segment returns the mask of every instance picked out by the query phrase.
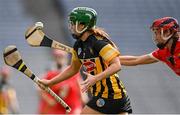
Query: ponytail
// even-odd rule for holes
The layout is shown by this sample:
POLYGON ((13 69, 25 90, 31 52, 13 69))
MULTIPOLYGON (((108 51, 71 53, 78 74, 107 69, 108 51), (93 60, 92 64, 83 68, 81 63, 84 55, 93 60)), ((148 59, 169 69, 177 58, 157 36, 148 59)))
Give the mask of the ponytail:
POLYGON ((106 33, 104 29, 99 27, 94 27, 96 28, 92 28, 91 31, 94 35, 95 33, 95 37, 96 36, 104 38, 109 38, 110 36, 106 33))
POLYGON ((116 45, 110 40, 110 37, 108 33, 106 33, 104 29, 99 27, 94 27, 96 28, 93 28, 89 31, 92 32, 96 37, 100 37, 102 39, 106 39, 114 48, 118 49, 116 45))

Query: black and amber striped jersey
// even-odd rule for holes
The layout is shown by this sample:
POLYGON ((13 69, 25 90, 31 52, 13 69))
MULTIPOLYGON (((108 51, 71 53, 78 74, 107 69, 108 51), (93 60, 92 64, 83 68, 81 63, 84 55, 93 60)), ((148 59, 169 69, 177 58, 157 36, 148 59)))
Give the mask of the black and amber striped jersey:
POLYGON ((5 96, 0 90, 0 114, 7 114, 8 112, 7 102, 6 101, 5 96))
MULTIPOLYGON (((0 114, 7 114, 8 112, 8 104, 7 106, 8 102, 7 101, 8 97, 6 96, 8 96, 6 91, 4 91, 4 90, 1 86, 0 89, 0 114)), ((2 85, 1 83, 0 85, 2 85)))
MULTIPOLYGON (((120 52, 110 44, 109 40, 105 38, 105 39, 100 38, 93 35, 91 35, 84 41, 80 40, 80 39, 76 41, 73 48, 74 48, 75 54, 72 58, 72 60, 77 60, 80 62, 87 72, 93 75, 95 75, 102 72, 103 71, 109 66, 109 62, 114 58, 120 55, 120 52)), ((115 74, 105 78, 100 81, 99 81, 93 86, 90 89, 94 97, 95 96, 99 96, 104 98, 108 98, 119 99, 123 97, 126 93, 123 83, 119 80, 119 77, 117 73, 115 74)))

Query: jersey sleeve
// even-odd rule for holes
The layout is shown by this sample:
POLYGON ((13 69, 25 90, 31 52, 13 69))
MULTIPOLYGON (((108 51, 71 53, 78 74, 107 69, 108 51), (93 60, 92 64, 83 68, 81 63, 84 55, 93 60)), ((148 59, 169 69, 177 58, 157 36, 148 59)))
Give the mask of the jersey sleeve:
POLYGON ((148 55, 157 60, 162 60, 160 53, 160 51, 161 50, 157 49, 155 50, 148 55))
POLYGON ((77 53, 74 49, 73 51, 71 60, 71 64, 72 62, 79 65, 80 67, 81 63, 77 55, 77 53))
POLYGON ((94 46, 96 50, 97 52, 98 50, 99 55, 107 62, 109 62, 114 58, 120 55, 120 52, 110 44, 107 42, 102 40, 98 40, 95 44, 95 46, 94 46))

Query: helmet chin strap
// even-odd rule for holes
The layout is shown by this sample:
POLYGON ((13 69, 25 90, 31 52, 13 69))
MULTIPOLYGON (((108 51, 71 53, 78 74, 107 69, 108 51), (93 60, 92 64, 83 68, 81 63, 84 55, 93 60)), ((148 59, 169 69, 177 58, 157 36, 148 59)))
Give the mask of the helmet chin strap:
MULTIPOLYGON (((165 43, 158 43, 157 46, 159 49, 163 49, 168 43, 170 40, 171 38, 172 40, 172 36, 175 34, 172 34, 167 37, 164 36, 164 32, 162 28, 161 30, 161 35, 162 39, 166 41, 165 43)), ((173 42, 174 44, 174 41, 173 42)))
POLYGON ((173 34, 170 35, 166 37, 164 36, 164 32, 162 28, 161 30, 161 38, 167 42, 163 43, 158 43, 157 46, 159 49, 163 49, 170 40, 172 38, 173 34))
POLYGON ((81 31, 78 30, 78 21, 76 21, 75 28, 77 33, 81 34, 87 30, 88 26, 87 26, 81 31))
POLYGON ((162 39, 166 41, 167 40, 169 39, 174 35, 172 34, 166 37, 164 36, 164 32, 162 28, 161 29, 161 35, 162 39))
POLYGON ((88 27, 87 26, 81 31, 78 30, 78 21, 76 21, 75 28, 76 32, 80 34, 79 36, 75 34, 72 34, 72 37, 77 40, 77 39, 81 38, 84 33, 87 29, 88 27))

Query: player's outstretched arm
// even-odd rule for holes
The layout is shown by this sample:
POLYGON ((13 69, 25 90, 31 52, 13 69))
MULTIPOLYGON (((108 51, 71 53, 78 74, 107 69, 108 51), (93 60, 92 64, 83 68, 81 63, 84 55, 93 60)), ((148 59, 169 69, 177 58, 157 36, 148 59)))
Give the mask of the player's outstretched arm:
POLYGON ((138 56, 128 56, 130 55, 119 56, 120 61, 122 65, 129 66, 134 66, 138 65, 149 64, 153 63, 158 62, 157 60, 153 58, 148 54, 144 55, 138 56))

